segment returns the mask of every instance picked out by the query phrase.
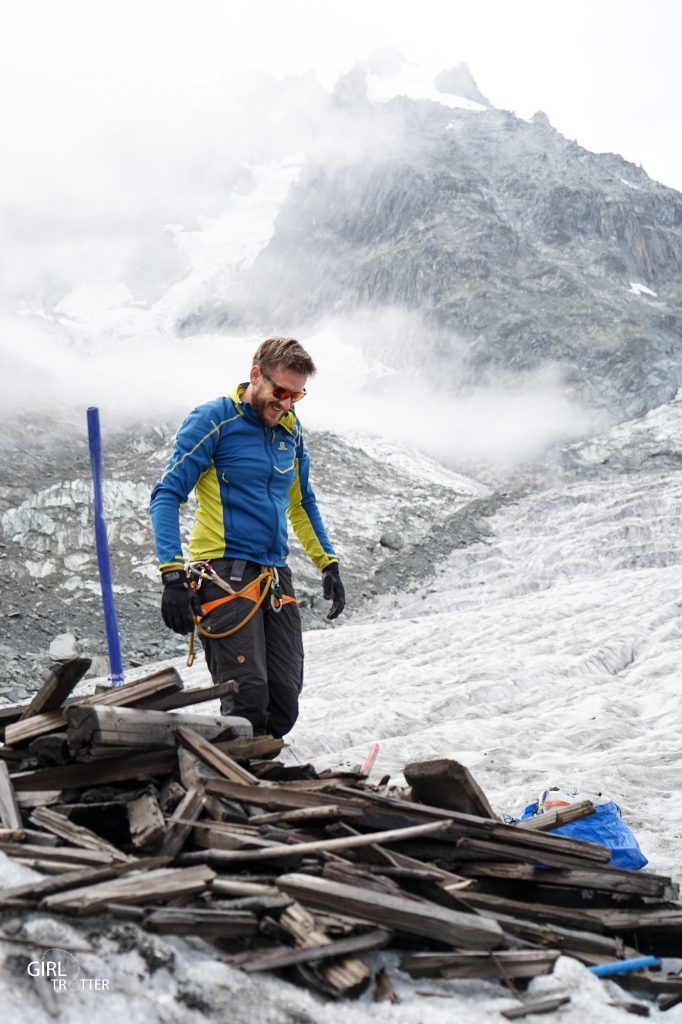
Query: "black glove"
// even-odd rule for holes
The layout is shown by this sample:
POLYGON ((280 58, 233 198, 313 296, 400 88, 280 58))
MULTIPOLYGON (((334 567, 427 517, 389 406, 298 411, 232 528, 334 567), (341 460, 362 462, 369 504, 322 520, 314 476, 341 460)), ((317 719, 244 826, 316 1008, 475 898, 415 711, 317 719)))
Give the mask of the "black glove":
POLYGON ((339 567, 338 563, 332 563, 323 570, 323 595, 325 600, 330 600, 333 602, 330 610, 326 618, 333 621, 343 610, 345 606, 345 590, 340 577, 339 567))
POLYGON ((164 584, 161 611, 165 625, 177 633, 185 635, 191 632, 194 628, 194 621, 190 607, 192 592, 186 585, 184 571, 175 570, 162 573, 162 580, 164 584))

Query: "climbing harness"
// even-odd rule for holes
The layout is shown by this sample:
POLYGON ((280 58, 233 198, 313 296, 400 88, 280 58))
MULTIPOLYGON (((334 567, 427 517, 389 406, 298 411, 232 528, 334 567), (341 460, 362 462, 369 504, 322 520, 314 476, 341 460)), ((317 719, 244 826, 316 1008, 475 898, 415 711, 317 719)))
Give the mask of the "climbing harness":
MULTIPOLYGON (((296 599, 282 593, 278 570, 273 566, 262 566, 259 576, 240 589, 236 589, 226 580, 219 576, 209 561, 196 561, 186 563, 185 570, 192 596, 191 601, 195 626, 189 637, 187 666, 191 667, 195 659, 195 636, 197 632, 206 639, 223 639, 239 631, 251 620, 263 603, 269 592, 269 607, 275 613, 279 613, 285 603, 291 602, 296 603, 296 599), (216 633, 202 627, 199 622, 215 608, 239 598, 243 598, 254 603, 253 606, 237 624, 224 632, 216 633), (226 592, 227 596, 201 604, 199 594, 202 584, 207 580, 216 585, 226 592)), ((236 559, 229 579, 240 583, 246 562, 236 559)))

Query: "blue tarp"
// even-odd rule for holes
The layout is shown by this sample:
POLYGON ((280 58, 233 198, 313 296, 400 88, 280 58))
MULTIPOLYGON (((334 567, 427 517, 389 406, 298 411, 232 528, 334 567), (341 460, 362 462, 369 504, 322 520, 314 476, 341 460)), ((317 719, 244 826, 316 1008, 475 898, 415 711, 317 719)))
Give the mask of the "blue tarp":
MULTIPOLYGON (((649 862, 642 852, 632 831, 622 818, 618 806, 611 801, 595 806, 594 814, 551 830, 555 834, 608 846, 612 852, 610 866, 637 870, 644 867, 649 862)), ((525 808, 519 820, 523 820, 535 815, 538 805, 536 801, 525 808)))

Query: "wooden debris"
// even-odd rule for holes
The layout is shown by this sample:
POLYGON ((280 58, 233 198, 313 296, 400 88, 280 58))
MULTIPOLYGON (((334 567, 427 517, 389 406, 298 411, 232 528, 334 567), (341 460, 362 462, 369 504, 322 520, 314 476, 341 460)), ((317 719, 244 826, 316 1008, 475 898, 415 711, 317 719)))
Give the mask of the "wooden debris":
POLYGON ((71 698, 65 702, 64 706, 44 713, 33 715, 25 720, 8 725, 5 730, 5 743, 10 746, 24 744, 37 736, 57 730, 66 723, 66 709, 71 706, 134 706, 157 695, 164 694, 182 689, 182 681, 175 669, 168 668, 127 684, 110 688, 96 695, 71 698))
POLYGON ((594 806, 591 801, 585 800, 578 803, 533 816, 518 822, 515 827, 526 831, 548 831, 574 821, 579 820, 594 814, 594 806))
POLYGON ((175 857, 182 848, 187 837, 202 810, 204 802, 204 793, 202 788, 193 787, 189 789, 170 819, 168 825, 160 853, 170 857, 175 857))
POLYGON ((394 991, 387 971, 384 967, 380 968, 375 977, 375 986, 372 998, 374 1002, 390 1002, 394 1004, 401 1002, 399 998, 394 991))
POLYGON ((210 868, 200 866, 191 868, 165 868, 136 872, 114 880, 70 890, 45 897, 40 904, 43 909, 70 912, 80 916, 96 913, 109 902, 128 902, 134 904, 154 903, 158 901, 171 900, 205 891, 215 876, 210 868))
POLYGON ((279 889, 310 908, 347 914, 398 931, 430 938, 437 936, 440 941, 458 947, 488 949, 498 948, 504 946, 504 934, 496 922, 480 917, 409 899, 358 891, 355 887, 332 882, 302 874, 288 874, 278 877, 277 884, 279 889))
POLYGON ((200 757, 208 764, 228 780, 239 783, 250 785, 258 785, 259 780, 246 769, 242 767, 226 753, 215 747, 194 726, 192 727, 184 726, 178 730, 178 740, 200 757))
POLYGON ((91 666, 92 660, 86 657, 74 657, 54 667, 27 707, 23 711, 18 720, 23 721, 36 715, 59 709, 63 703, 91 666))
POLYGON ((147 709, 163 711, 190 706, 218 699, 227 694, 235 691, 235 684, 232 680, 206 687, 186 689, 180 692, 171 693, 146 700, 141 706, 147 709))
POLYGON ((132 841, 135 847, 139 849, 156 848, 162 841, 165 834, 165 819, 155 792, 153 788, 146 790, 135 799, 127 803, 126 807, 132 841))
POLYGON ((177 907, 152 910, 144 919, 145 927, 154 932, 182 935, 197 935, 202 937, 239 938, 248 938, 256 935, 259 929, 258 918, 255 913, 242 910, 220 910, 177 907))
MULTIPOLYGON (((609 867, 610 850, 547 831, 592 810, 587 802, 511 826, 496 819, 481 789, 461 765, 448 759, 407 766, 411 792, 387 792, 387 779, 375 787, 359 772, 326 771, 264 759, 283 748, 281 739, 235 735, 244 722, 226 717, 167 710, 217 696, 217 686, 185 692, 178 674, 167 671, 90 697, 66 697, 67 682, 51 679, 28 706, 1 711, 12 745, 0 748, 0 851, 44 873, 45 879, 0 890, 1 908, 71 914, 104 913, 154 932, 198 935, 233 954, 228 961, 246 971, 286 970, 287 976, 334 999, 360 994, 373 980, 359 954, 389 944, 403 948, 403 967, 416 977, 495 977, 518 996, 515 982, 551 971, 559 951, 592 966, 634 955, 636 946, 659 957, 682 955, 682 907, 677 886, 667 877, 609 867)), ((645 972, 617 979, 623 988, 638 988, 672 1003, 682 996, 682 977, 645 972)), ((394 998, 387 973, 376 978, 377 997, 394 998)), ((545 1001, 518 1006, 512 1015, 548 1011, 545 1001)))
POLYGON ((72 845, 109 854, 113 860, 127 861, 131 859, 128 855, 122 853, 119 849, 90 830, 74 823, 64 816, 48 808, 37 808, 30 816, 31 822, 48 830, 72 845))
POLYGON ((4 828, 11 830, 21 830, 23 827, 21 816, 18 808, 14 791, 7 767, 5 762, 0 759, 0 820, 4 828))
POLYGON ((492 819, 497 818, 484 793, 467 768, 455 760, 445 759, 436 759, 427 761, 410 763, 404 767, 405 778, 412 791, 414 800, 430 805, 492 819))
POLYGON ((515 979, 528 978, 551 973, 560 954, 559 950, 523 951, 510 951, 500 950, 492 954, 476 952, 438 953, 415 954, 403 957, 400 962, 400 969, 408 973, 415 978, 445 978, 449 979, 462 977, 499 978, 503 967, 505 974, 515 979))
MULTIPOLYGON (((328 963, 324 961, 317 966, 298 962, 296 969, 300 977, 307 983, 333 997, 356 997, 366 989, 370 982, 370 972, 362 961, 349 955, 345 955, 328 963)), ((298 948, 314 948, 332 943, 322 925, 309 910, 294 902, 280 917, 280 927, 293 937, 298 948)))
POLYGON ((122 707, 88 707, 77 706, 66 709, 67 729, 67 740, 70 752, 75 756, 83 756, 94 748, 154 748, 175 747, 177 733, 190 724, 195 732, 211 736, 223 731, 227 724, 238 726, 245 720, 220 716, 199 716, 190 712, 174 714, 161 711, 122 707))
POLYGON ((571 1001, 570 996, 559 996, 526 1003, 524 1005, 500 1011, 502 1016, 508 1019, 515 1019, 534 1014, 541 1014, 551 1012, 562 1006, 567 1004, 571 1001))

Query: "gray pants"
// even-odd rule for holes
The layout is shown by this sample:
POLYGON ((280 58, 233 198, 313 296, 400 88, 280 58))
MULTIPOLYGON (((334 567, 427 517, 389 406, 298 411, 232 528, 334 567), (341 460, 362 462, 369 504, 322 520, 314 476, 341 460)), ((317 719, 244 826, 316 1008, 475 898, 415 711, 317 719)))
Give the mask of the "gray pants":
MULTIPOLYGON (((238 688, 236 693, 224 696, 220 701, 223 714, 243 716, 251 721, 255 734, 268 734, 280 738, 290 731, 298 716, 298 700, 303 682, 303 663, 304 659, 300 613, 295 600, 285 602, 278 613, 271 609, 269 592, 260 607, 247 623, 230 636, 221 639, 201 636, 207 664, 214 683, 234 680, 238 688)), ((218 634, 227 631, 242 620, 254 607, 254 602, 245 596, 218 605, 201 620, 202 629, 218 634)), ((240 582, 229 579, 233 564, 233 559, 216 559, 211 562, 219 576, 231 583, 235 590, 240 590, 258 577, 262 567, 246 561, 240 582)), ((201 605, 226 597, 225 591, 205 580, 199 592, 201 605)), ((281 593, 295 599, 290 568, 284 566, 278 568, 281 593)))

